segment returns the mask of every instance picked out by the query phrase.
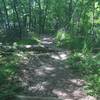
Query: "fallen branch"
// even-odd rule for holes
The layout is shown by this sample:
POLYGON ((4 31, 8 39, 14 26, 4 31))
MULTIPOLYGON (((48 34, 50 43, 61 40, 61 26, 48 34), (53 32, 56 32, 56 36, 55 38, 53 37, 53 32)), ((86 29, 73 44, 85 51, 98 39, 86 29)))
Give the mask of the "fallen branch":
POLYGON ((6 52, 13 52, 17 50, 24 51, 31 51, 42 52, 46 53, 44 52, 59 52, 59 50, 57 49, 52 48, 42 45, 19 45, 15 47, 11 46, 3 46, 1 47, 1 51, 6 52))

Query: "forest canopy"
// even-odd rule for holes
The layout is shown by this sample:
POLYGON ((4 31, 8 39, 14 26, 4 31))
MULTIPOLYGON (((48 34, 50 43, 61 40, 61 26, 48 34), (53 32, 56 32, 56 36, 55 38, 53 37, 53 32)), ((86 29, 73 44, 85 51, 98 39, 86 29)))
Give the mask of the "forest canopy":
POLYGON ((52 33, 57 31, 62 28, 63 28, 67 31, 75 35, 80 36, 92 35, 94 39, 95 37, 99 35, 98 33, 100 32, 99 28, 100 22, 100 1, 98 0, 57 0, 0 0, 0 27, 2 30, 3 31, 7 33, 6 36, 10 34, 11 34, 9 38, 14 36, 20 38, 21 38, 28 33, 26 32, 32 31, 36 33, 52 33))

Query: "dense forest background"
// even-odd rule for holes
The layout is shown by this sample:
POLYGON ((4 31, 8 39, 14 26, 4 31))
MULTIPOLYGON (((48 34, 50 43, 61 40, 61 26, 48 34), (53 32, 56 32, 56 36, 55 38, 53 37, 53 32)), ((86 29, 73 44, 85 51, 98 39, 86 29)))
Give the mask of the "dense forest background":
MULTIPOLYGON (((71 52, 66 64, 70 64, 68 65, 71 66, 72 70, 79 74, 80 76, 80 74, 87 80, 89 84, 87 84, 88 91, 90 95, 99 96, 100 94, 100 41, 100 0, 0 0, 0 67, 0 100, 6 100, 5 98, 10 96, 11 97, 17 93, 20 89, 15 85, 16 81, 14 80, 16 75, 19 58, 16 54, 17 49, 16 49, 18 45, 28 45, 40 44, 39 36, 44 35, 52 35, 55 37, 56 45, 59 48, 63 48, 66 50, 70 50, 71 52), (13 87, 12 86, 11 88, 12 84, 14 84, 13 87), (8 85, 5 83, 9 83, 8 85)), ((39 50, 41 51, 41 47, 39 50)))
POLYGON ((62 28, 66 30, 65 31, 70 33, 71 34, 80 38, 81 37, 92 37, 93 40, 95 40, 93 44, 94 44, 99 34, 99 26, 100 22, 99 11, 100 10, 99 5, 99 0, 78 0, 80 1, 74 0, 61 0, 63 1, 57 0, 52 0, 54 1, 48 0, 24 0, 26 1, 19 0, 13 1, 15 0, 9 0, 11 1, 5 0, 1 0, 0 3, 0 26, 1 30, 6 34, 2 35, 2 31, 1 33, 2 38, 1 41, 5 37, 11 38, 12 41, 15 38, 13 37, 21 39, 27 35, 28 35, 27 33, 31 32, 40 33, 38 34, 48 33, 52 33, 52 34, 62 28))

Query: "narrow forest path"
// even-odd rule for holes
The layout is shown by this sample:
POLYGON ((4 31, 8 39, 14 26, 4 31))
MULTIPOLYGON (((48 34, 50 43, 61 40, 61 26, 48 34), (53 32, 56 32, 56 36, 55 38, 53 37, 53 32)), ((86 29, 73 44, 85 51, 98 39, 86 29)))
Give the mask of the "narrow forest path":
MULTIPOLYGON (((88 97, 84 91, 83 86, 85 82, 73 73, 72 71, 66 63, 66 61, 69 55, 69 51, 61 49, 62 50, 58 52, 54 52, 42 53, 37 54, 33 52, 27 52, 27 54, 21 62, 19 77, 20 83, 19 85, 24 88, 23 89, 23 90, 19 97, 21 98, 25 98, 22 100, 95 100, 95 99, 89 96, 88 97)), ((42 44, 48 47, 55 49, 57 49, 56 45, 55 44, 54 38, 51 36, 41 36, 41 38, 42 44)))

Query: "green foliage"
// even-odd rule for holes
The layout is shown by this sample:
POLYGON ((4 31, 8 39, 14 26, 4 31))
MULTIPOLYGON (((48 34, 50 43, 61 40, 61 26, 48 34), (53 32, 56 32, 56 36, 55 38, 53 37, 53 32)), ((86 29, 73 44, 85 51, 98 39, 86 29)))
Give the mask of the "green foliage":
MULTIPOLYGON (((91 85, 88 86, 92 88, 92 86, 94 86, 93 90, 94 92, 95 84, 95 80, 97 83, 97 87, 94 94, 99 93, 99 87, 98 82, 99 84, 99 77, 98 79, 99 73, 99 65, 98 60, 99 58, 97 57, 98 53, 100 49, 100 0, 0 0, 0 42, 2 42, 6 44, 10 44, 11 42, 11 46, 14 42, 14 47, 15 49, 17 45, 30 45, 37 44, 41 42, 38 38, 40 36, 35 36, 37 35, 33 33, 48 34, 53 34, 57 32, 56 37, 57 46, 62 47, 69 49, 74 52, 69 59, 69 63, 73 69, 77 72, 81 72, 82 76, 84 74, 88 75, 88 80, 92 80, 93 77, 93 81, 90 81, 91 85), (58 30, 62 28, 64 28, 64 30, 58 30), (97 54, 93 54, 94 52, 97 53, 97 54), (93 51, 93 52, 89 52, 89 51, 93 51)), ((1 85, 6 82, 9 78, 10 77, 14 76, 16 72, 16 64, 15 58, 18 58, 12 54, 10 55, 6 52, 10 50, 9 48, 9 50, 1 51, 4 52, 4 55, 0 54, 0 65, 1 63, 0 72, 0 83, 1 85)), ((9 92, 5 93, 6 94, 9 92)))
POLYGON ((99 59, 100 58, 96 59, 97 58, 90 53, 87 53, 87 54, 75 52, 73 55, 72 54, 69 60, 69 62, 72 66, 71 67, 75 70, 79 72, 81 72, 81 74, 85 74, 85 75, 97 73, 99 71, 97 71, 99 67, 98 68, 99 64, 98 66, 99 62, 98 64, 99 60, 99 59))
POLYGON ((76 49, 77 50, 81 50, 83 47, 84 42, 83 39, 75 36, 71 36, 73 35, 70 33, 69 33, 62 31, 58 31, 56 36, 57 46, 62 47, 68 48, 72 50, 76 49))
MULTIPOLYGON (((87 78, 86 76, 87 82, 86 86, 84 86, 85 89, 88 94, 97 96, 98 97, 100 93, 100 74, 93 74, 94 75, 89 75, 87 78)), ((100 73, 100 71, 98 72, 100 73)), ((100 70, 100 69, 99 68, 99 70, 100 70)))
POLYGON ((17 64, 17 60, 18 60, 16 56, 12 54, 12 55, 7 56, 6 54, 4 55, 0 54, 1 58, 0 56, 0 66, 1 64, 0 69, 0 100, 9 100, 10 98, 10 100, 14 98, 14 96, 16 93, 18 89, 18 88, 16 81, 18 80, 15 80, 16 74, 17 70, 18 72, 17 64))
POLYGON ((85 53, 87 52, 80 53, 78 52, 74 52, 76 53, 72 54, 67 62, 71 67, 75 73, 80 75, 86 79, 88 84, 86 84, 85 88, 88 92, 89 94, 94 95, 98 95, 100 92, 100 76, 99 78, 100 74, 100 60, 99 62, 100 58, 100 53, 96 54, 93 54, 89 52, 85 53))
POLYGON ((56 37, 57 45, 60 46, 65 46, 65 47, 69 45, 70 45, 71 41, 72 43, 72 39, 70 35, 70 34, 63 31, 58 31, 56 37))
POLYGON ((33 45, 38 43, 39 42, 35 39, 23 39, 25 40, 20 40, 16 42, 18 45, 33 45))
POLYGON ((27 37, 24 39, 20 40, 16 42, 18 45, 30 45, 39 44, 41 41, 37 38, 40 37, 32 32, 30 32, 29 35, 28 39, 27 37))

